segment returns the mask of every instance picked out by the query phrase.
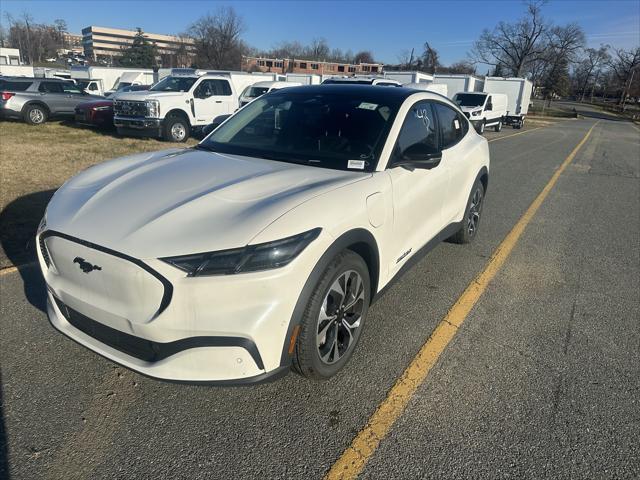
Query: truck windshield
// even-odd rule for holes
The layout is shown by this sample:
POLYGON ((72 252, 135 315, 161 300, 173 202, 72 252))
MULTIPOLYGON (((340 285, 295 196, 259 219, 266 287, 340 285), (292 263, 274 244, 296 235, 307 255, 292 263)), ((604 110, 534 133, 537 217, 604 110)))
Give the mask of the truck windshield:
POLYGON ((290 89, 283 89, 257 99, 231 117, 200 144, 198 148, 223 153, 248 156, 334 169, 369 171, 375 170, 380 154, 402 99, 366 92, 347 93, 343 92, 290 92, 290 89))
POLYGON ((466 94, 462 93, 463 94, 456 94, 455 99, 456 103, 461 106, 470 107, 475 107, 484 105, 485 100, 487 95, 470 94, 466 94))
POLYGON ((197 79, 192 77, 182 77, 168 76, 163 79, 157 83, 148 90, 153 91, 162 91, 175 92, 188 91, 193 85, 197 79))

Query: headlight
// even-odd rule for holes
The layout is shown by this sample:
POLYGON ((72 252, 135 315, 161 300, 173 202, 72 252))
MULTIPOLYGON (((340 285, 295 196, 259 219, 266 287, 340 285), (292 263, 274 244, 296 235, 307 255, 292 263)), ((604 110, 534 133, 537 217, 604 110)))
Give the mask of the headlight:
POLYGON ((472 112, 472 116, 479 116, 481 112, 478 110, 472 112))
POLYGON ((159 101, 157 100, 147 100, 146 105, 147 105, 148 113, 147 117, 152 117, 157 118, 160 116, 160 112, 159 101))
POLYGON ((319 235, 321 228, 316 228, 312 230, 276 241, 234 249, 171 257, 161 258, 161 260, 174 266, 186 272, 190 276, 224 275, 265 270, 281 267, 286 265, 294 259, 319 235))
POLYGON ((111 106, 99 106, 95 107, 92 107, 92 110, 97 111, 104 111, 108 110, 112 108, 111 106))

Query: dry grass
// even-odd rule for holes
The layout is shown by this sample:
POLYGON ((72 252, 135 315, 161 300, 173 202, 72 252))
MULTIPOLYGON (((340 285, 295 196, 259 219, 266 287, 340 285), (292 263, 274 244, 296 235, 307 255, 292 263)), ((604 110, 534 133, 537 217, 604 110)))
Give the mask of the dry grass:
MULTIPOLYGON (((161 150, 175 146, 155 139, 121 138, 112 133, 77 127, 72 124, 52 122, 37 127, 18 122, 2 121, 0 127, 0 267, 22 264, 33 259, 33 251, 28 246, 50 197, 57 188, 69 178, 85 168, 112 158, 138 152, 161 150)), ((196 140, 190 140, 187 145, 194 145, 196 140)))

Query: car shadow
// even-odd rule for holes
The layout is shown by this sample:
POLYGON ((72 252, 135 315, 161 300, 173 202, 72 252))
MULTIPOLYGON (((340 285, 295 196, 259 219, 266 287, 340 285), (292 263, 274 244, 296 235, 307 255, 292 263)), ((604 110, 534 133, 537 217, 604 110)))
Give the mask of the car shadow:
POLYGON ((52 189, 28 194, 11 201, 0 213, 0 243, 1 247, 0 256, 3 267, 10 266, 16 266, 23 282, 25 296, 30 304, 42 311, 46 312, 46 291, 42 277, 32 263, 36 261, 35 234, 39 223, 44 214, 45 208, 56 190, 52 189))
POLYGON ((70 119, 60 120, 60 124, 67 127, 79 130, 87 130, 102 135, 114 138, 124 138, 120 135, 118 135, 115 126, 91 126, 77 123, 70 119))

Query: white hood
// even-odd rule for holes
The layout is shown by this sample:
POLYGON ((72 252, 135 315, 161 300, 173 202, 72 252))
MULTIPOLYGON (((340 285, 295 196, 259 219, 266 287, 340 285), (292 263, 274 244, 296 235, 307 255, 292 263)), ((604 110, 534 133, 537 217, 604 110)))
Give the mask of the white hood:
POLYGON ((274 161, 188 149, 173 149, 154 153, 144 153, 118 159, 89 168, 66 183, 52 198, 47 211, 47 227, 138 258, 152 258, 242 247, 277 218, 308 199, 368 176, 362 173, 333 170, 274 161))

